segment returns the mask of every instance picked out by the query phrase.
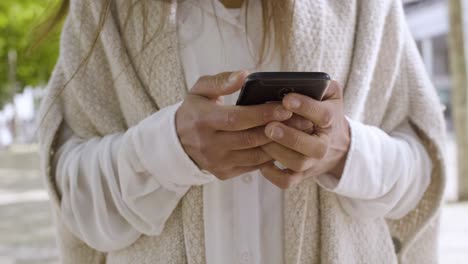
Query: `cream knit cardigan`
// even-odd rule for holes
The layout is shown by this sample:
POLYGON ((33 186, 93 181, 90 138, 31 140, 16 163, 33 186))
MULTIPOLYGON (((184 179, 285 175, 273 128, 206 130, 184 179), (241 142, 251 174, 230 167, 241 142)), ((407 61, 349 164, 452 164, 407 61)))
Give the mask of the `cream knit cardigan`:
MULTIPOLYGON (((285 263, 433 263, 437 261, 438 214, 444 187, 444 160, 442 154, 444 132, 443 109, 427 76, 415 45, 408 32, 400 0, 297 0, 289 52, 283 68, 287 71, 326 71, 345 87, 345 113, 353 119, 391 131, 406 118, 410 120, 426 146, 434 165, 431 184, 416 209, 399 221, 389 221, 382 219, 357 220, 350 217, 341 209, 336 195, 319 188, 312 179, 286 191, 284 207, 285 263)), ((123 250, 105 253, 95 251, 69 232, 60 215, 60 195, 55 187, 51 158, 54 153, 56 136, 61 122, 65 120, 75 133, 82 138, 101 137, 108 134, 125 131, 156 111, 183 99, 186 89, 178 51, 176 28, 177 1, 143 0, 114 0, 95 48, 89 60, 67 84, 88 52, 96 34, 102 0, 72 0, 70 14, 64 26, 59 60, 48 87, 48 91, 41 108, 42 123, 39 134, 41 146, 41 165, 55 213, 58 241, 63 263, 205 263, 202 186, 192 187, 169 218, 161 235, 151 237, 143 235, 137 242, 123 250), (124 31, 123 26, 130 3, 135 12, 124 31), (163 8, 168 9, 165 26, 160 28, 163 8), (143 14, 150 14, 144 28, 143 14)))

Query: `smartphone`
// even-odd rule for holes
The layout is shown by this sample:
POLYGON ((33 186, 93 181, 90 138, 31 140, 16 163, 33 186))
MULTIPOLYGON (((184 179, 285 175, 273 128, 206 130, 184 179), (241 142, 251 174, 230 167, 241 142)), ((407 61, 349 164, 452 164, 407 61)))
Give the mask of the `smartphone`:
POLYGON ((321 72, 257 72, 249 75, 244 83, 238 98, 236 105, 254 105, 272 102, 282 101, 283 97, 289 93, 296 93, 311 97, 316 100, 322 100, 323 96, 331 81, 330 77, 327 73, 321 72))

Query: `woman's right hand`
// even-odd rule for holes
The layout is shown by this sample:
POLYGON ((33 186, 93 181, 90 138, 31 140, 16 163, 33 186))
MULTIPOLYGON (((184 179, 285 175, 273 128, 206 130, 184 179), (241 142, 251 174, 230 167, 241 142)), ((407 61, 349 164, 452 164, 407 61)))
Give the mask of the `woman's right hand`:
POLYGON ((176 114, 176 130, 180 141, 185 151, 198 166, 201 170, 206 170, 222 180, 228 179, 257 169, 263 164, 273 159, 259 147, 272 141, 264 133, 265 124, 275 121, 286 121, 292 117, 292 112, 288 111, 280 104, 267 104, 251 106, 231 106, 223 105, 222 96, 231 94, 240 89, 248 73, 244 71, 231 73, 227 72, 212 76, 201 77, 187 95, 176 114))

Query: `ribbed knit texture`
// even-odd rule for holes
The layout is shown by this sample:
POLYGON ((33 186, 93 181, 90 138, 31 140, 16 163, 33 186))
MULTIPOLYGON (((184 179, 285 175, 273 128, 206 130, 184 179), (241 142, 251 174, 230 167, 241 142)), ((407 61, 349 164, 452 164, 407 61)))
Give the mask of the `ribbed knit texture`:
MULTIPOLYGON (((345 87, 345 113, 353 119, 391 131, 408 117, 425 144, 434 164, 431 184, 417 208, 399 221, 387 221, 383 219, 356 220, 347 215, 340 206, 336 195, 319 188, 312 178, 285 192, 284 215, 285 263, 300 263, 432 263, 437 261, 437 240, 438 212, 444 187, 444 162, 442 149, 444 137, 444 124, 441 105, 425 71, 415 45, 409 34, 400 1, 389 0, 375 1, 359 1, 297 0, 289 52, 284 65, 284 71, 326 71, 345 87), (401 242, 401 250, 396 254, 392 240, 401 242)), ((42 122, 39 135, 41 146, 41 167, 51 198, 55 214, 62 263, 205 263, 202 187, 193 187, 184 197, 167 222, 161 235, 153 237, 143 236, 129 248, 115 252, 103 253, 95 251, 70 233, 60 215, 60 195, 55 187, 53 171, 49 166, 55 149, 54 140, 61 122, 65 120, 76 135, 85 138, 97 137, 116 132, 122 132, 159 109, 182 100, 186 89, 179 57, 176 29, 177 1, 131 0, 114 0, 102 32, 90 58, 64 90, 60 92, 86 56, 95 36, 101 8, 101 0, 72 0, 70 14, 64 26, 61 43, 60 57, 41 107, 42 122), (135 12, 124 30, 123 25, 131 4, 135 12), (160 18, 166 8, 165 26, 161 29, 160 18), (144 14, 150 18, 144 23, 144 14)))

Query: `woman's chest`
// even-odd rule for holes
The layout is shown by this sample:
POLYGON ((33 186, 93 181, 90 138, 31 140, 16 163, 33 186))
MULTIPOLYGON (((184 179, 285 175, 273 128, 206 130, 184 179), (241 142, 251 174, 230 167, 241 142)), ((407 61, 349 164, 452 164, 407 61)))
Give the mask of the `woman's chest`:
MULTIPOLYGON (((255 67, 258 43, 243 30, 236 30, 236 26, 230 27, 224 25, 225 21, 214 18, 215 23, 210 23, 209 19, 203 18, 203 24, 195 20, 198 24, 181 25, 178 19, 180 5, 176 1, 166 7, 167 11, 162 11, 160 7, 155 6, 148 11, 155 10, 160 16, 164 13, 167 17, 162 25, 160 19, 154 19, 144 22, 142 18, 137 17, 131 18, 130 27, 126 30, 127 48, 134 67, 137 71, 142 84, 156 102, 160 108, 182 100, 187 89, 199 76, 237 69, 299 71, 321 71, 328 72, 334 79, 345 85, 347 79, 352 58, 356 20, 356 8, 352 1, 336 4, 331 1, 297 1, 291 31, 292 31, 283 63, 276 66, 275 62, 267 64, 262 68, 255 67), (188 75, 184 68, 184 64, 197 65, 197 71, 189 70, 188 75)), ((261 35, 261 28, 251 34, 261 35)), ((161 5, 156 1, 149 1, 154 5, 161 5)), ((192 10, 197 13, 197 8, 192 10)))

